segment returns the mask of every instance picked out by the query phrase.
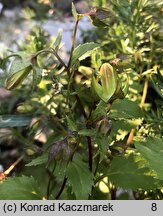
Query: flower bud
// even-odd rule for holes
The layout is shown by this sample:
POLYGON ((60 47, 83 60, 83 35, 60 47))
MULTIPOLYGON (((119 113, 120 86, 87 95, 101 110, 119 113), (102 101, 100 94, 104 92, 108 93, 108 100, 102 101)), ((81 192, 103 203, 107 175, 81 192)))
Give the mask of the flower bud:
POLYGON ((93 79, 92 83, 96 92, 101 99, 105 102, 109 102, 110 98, 112 97, 116 90, 117 89, 118 79, 116 72, 114 71, 112 66, 108 63, 104 63, 101 67, 100 71, 100 75, 101 85, 99 84, 97 80, 93 77, 93 79))

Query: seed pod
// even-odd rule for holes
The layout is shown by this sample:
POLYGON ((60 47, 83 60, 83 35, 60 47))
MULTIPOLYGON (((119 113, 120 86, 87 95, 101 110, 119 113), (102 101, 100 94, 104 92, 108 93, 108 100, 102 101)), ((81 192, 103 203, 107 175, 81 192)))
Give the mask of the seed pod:
POLYGON ((73 150, 69 144, 69 138, 68 136, 62 140, 59 141, 53 144, 49 152, 49 160, 53 160, 53 159, 58 161, 61 160, 68 161, 68 159, 69 159, 71 155, 73 150))

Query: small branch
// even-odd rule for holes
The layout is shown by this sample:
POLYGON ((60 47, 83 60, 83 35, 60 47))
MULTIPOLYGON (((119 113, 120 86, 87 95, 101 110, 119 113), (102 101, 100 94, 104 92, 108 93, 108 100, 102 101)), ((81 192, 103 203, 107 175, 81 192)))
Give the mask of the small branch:
MULTIPOLYGON (((148 79, 146 78, 144 85, 142 98, 141 99, 140 108, 144 108, 142 107, 144 106, 147 95, 148 87, 148 79)), ((134 137, 134 134, 136 129, 134 128, 133 128, 130 133, 126 143, 126 145, 124 149, 125 152, 126 150, 131 143, 134 137)))
POLYGON ((111 190, 111 200, 116 200, 116 193, 117 189, 113 187, 111 190))
POLYGON ((148 88, 148 79, 146 78, 144 85, 143 93, 140 105, 141 108, 144 106, 147 94, 148 88))
POLYGON ((55 162, 52 172, 50 174, 47 188, 47 200, 49 200, 50 194, 50 190, 51 182, 53 178, 53 174, 56 166, 56 164, 55 162))
POLYGON ((93 160, 93 156, 92 149, 91 137, 89 136, 87 136, 88 147, 89 157, 89 168, 92 173, 92 166, 93 162, 92 164, 93 160))
POLYGON ((78 26, 79 20, 76 20, 74 31, 72 41, 72 45, 71 49, 70 56, 68 64, 68 69, 70 69, 72 57, 73 52, 75 45, 76 35, 78 26))
MULTIPOLYGON (((65 67, 66 71, 68 68, 67 66, 58 54, 53 48, 51 48, 53 53, 61 64, 65 67)), ((68 72, 68 71, 67 70, 67 72, 68 72)), ((69 74, 68 73, 68 75, 69 75, 69 74)))
POLYGON ((5 176, 9 175, 10 173, 15 167, 24 157, 24 155, 23 155, 19 157, 8 169, 4 172, 5 176))
POLYGON ((68 67, 67 66, 63 61, 56 51, 52 48, 48 48, 50 49, 45 49, 37 52, 32 58, 34 58, 43 53, 50 53, 54 55, 55 55, 55 56, 63 67, 65 67, 66 71, 68 67))
POLYGON ((82 113, 85 119, 87 119, 87 116, 82 103, 78 95, 76 95, 76 98, 80 106, 81 110, 82 113))
POLYGON ((130 145, 131 141, 132 142, 134 136, 135 130, 135 128, 131 129, 131 131, 127 140, 126 144, 127 146, 130 145))

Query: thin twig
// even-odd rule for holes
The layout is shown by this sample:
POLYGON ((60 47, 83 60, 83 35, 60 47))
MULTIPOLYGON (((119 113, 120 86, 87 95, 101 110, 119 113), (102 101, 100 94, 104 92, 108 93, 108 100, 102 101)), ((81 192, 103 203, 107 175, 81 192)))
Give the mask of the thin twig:
POLYGON ((91 137, 89 136, 87 136, 88 149, 89 153, 89 168, 92 173, 93 156, 92 149, 91 137))
POLYGON ((52 174, 53 174, 56 167, 56 163, 55 163, 52 171, 50 176, 49 175, 49 179, 47 189, 47 200, 48 200, 50 196, 50 192, 51 180, 53 179, 53 175, 52 174))
POLYGON ((68 63, 68 68, 69 70, 71 65, 72 55, 74 50, 76 37, 77 30, 79 21, 77 18, 75 25, 74 31, 72 39, 72 44, 71 48, 70 55, 68 63))
MULTIPOLYGON (((142 107, 144 106, 147 95, 148 87, 148 79, 146 78, 144 85, 142 98, 141 99, 140 108, 144 108, 142 107)), ((137 129, 134 128, 132 129, 131 130, 131 131, 127 140, 126 145, 124 151, 126 151, 126 150, 131 143, 134 137, 135 130, 137 129)))
POLYGON ((54 55, 55 55, 55 56, 63 67, 65 67, 66 71, 67 70, 67 66, 58 54, 53 48, 48 48, 50 49, 45 49, 37 52, 32 58, 34 58, 43 53, 50 53, 54 55))
POLYGON ((148 79, 146 78, 144 85, 143 93, 140 105, 141 108, 144 106, 147 94, 148 88, 148 79))
POLYGON ((4 172, 5 176, 9 175, 10 173, 15 167, 24 157, 24 155, 23 155, 19 157, 8 169, 4 172))

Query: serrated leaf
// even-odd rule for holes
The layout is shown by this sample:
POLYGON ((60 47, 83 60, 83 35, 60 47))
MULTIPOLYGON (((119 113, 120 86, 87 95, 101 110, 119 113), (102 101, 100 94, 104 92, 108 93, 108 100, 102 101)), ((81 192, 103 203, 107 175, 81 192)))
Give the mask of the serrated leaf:
POLYGON ((72 56, 72 61, 71 65, 74 65, 77 60, 81 60, 80 61, 90 56, 94 50, 94 49, 99 48, 99 44, 91 42, 90 43, 86 43, 78 46, 74 49, 72 56))
POLYGON ((126 98, 122 100, 118 100, 113 103, 110 115, 110 117, 115 119, 120 118, 118 119, 123 119, 142 118, 143 116, 142 111, 138 104, 137 103, 130 100, 126 98))
POLYGON ((96 119, 106 115, 108 106, 108 104, 101 100, 94 111, 93 111, 91 115, 92 119, 96 119))
POLYGON ((106 155, 107 150, 109 146, 109 139, 107 137, 103 136, 104 137, 98 137, 96 138, 96 142, 99 147, 100 152, 101 156, 100 154, 100 160, 103 160, 105 155, 106 155))
POLYGON ((76 197, 76 199, 88 199, 89 194, 91 193, 91 189, 93 184, 93 176, 89 169, 87 164, 82 161, 80 157, 76 157, 72 162, 70 162, 67 168, 66 173, 69 181, 72 187, 72 191, 73 191, 76 197))
POLYGON ((5 181, 1 183, 0 184, 0 198, 3 200, 40 200, 42 199, 42 195, 39 188, 37 183, 33 177, 21 176, 23 177, 11 177, 9 178, 5 181))
POLYGON ((157 81, 152 77, 150 77, 150 80, 153 87, 160 97, 163 99, 163 84, 162 82, 162 86, 157 82, 159 81, 157 81))
POLYGON ((111 133, 115 134, 119 132, 118 131, 119 129, 125 131, 130 132, 131 130, 131 129, 135 128, 140 125, 141 125, 142 121, 142 119, 115 119, 117 120, 112 120, 112 125, 113 125, 111 133))
POLYGON ((96 135, 96 130, 94 129, 89 129, 85 128, 87 129, 82 129, 78 131, 78 134, 82 136, 92 136, 96 135))
POLYGON ((32 119, 32 117, 31 116, 21 115, 0 115, 0 128, 15 127, 20 127, 29 125, 32 119))
POLYGON ((161 187, 161 181, 157 180, 151 170, 149 170, 146 166, 146 162, 142 158, 131 155, 128 157, 121 156, 119 157, 115 157, 112 162, 108 171, 109 175, 109 178, 114 185, 118 187, 121 187, 125 189, 134 189, 132 190, 138 189, 142 189, 147 190, 156 188, 161 187))
POLYGON ((163 154, 163 137, 162 139, 160 138, 148 137, 144 142, 140 141, 141 142, 135 142, 135 145, 138 150, 141 154, 148 162, 150 168, 154 170, 157 174, 157 178, 163 180, 163 168, 162 164, 163 154))
POLYGON ((26 164, 27 167, 31 166, 35 166, 40 165, 47 163, 48 159, 48 154, 44 154, 32 160, 30 163, 26 164))
POLYGON ((72 131, 77 131, 77 127, 75 122, 76 121, 72 120, 73 119, 68 116, 66 116, 67 124, 68 124, 68 128, 72 131))

